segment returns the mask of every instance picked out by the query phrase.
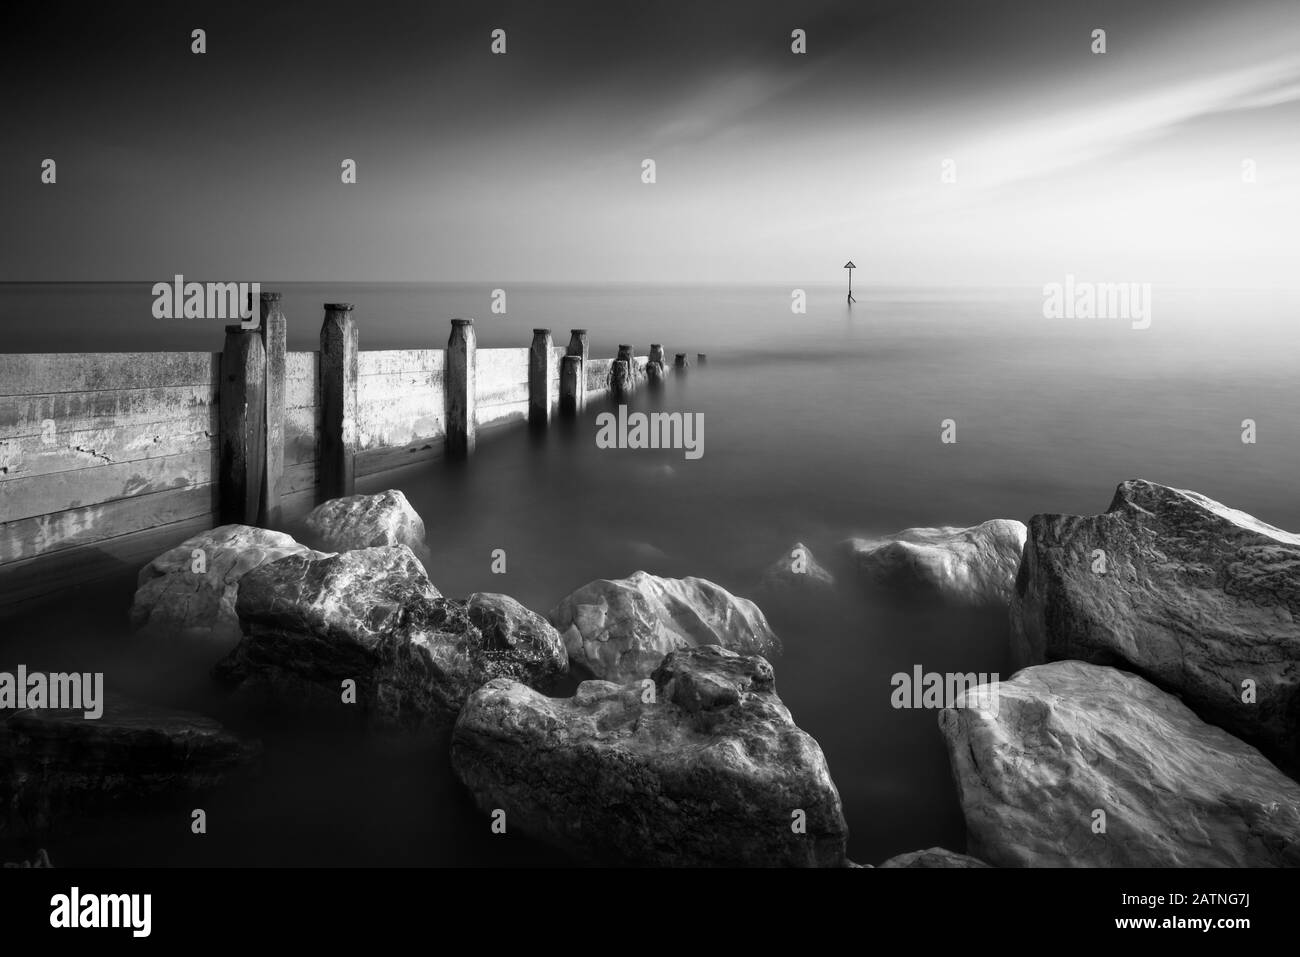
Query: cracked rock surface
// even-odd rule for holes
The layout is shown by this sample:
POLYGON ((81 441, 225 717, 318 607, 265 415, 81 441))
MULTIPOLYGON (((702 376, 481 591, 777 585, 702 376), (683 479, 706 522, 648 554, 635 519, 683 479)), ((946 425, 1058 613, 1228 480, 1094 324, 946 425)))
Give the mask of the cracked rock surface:
POLYGON ((1013 653, 1018 665, 1071 658, 1126 668, 1181 696, 1200 716, 1253 743, 1290 770, 1300 763, 1300 536, 1273 527, 1197 493, 1139 480, 1120 484, 1108 511, 1097 516, 1039 515, 1030 520, 1028 541, 1011 611, 1013 653), (1246 680, 1254 683, 1254 702, 1243 701, 1246 680))
POLYGON ((562 636, 572 665, 597 678, 620 682, 649 676, 671 651, 704 645, 719 645, 738 652, 769 656, 781 653, 781 645, 759 606, 705 579, 690 577, 681 579, 665 578, 639 571, 625 579, 592 581, 563 599, 548 616, 562 636))
POLYGON ((429 555, 426 544, 426 530, 422 519, 401 491, 391 489, 377 494, 360 494, 332 499, 317 506, 306 518, 304 540, 325 552, 337 552, 389 545, 406 545, 428 571, 429 555))
POLYGON ((289 556, 323 557, 318 553, 298 543, 287 534, 234 523, 200 533, 153 559, 141 569, 129 618, 134 631, 153 640, 209 650, 212 663, 231 650, 242 636, 235 604, 241 579, 253 569, 289 556))
POLYGON ((1011 598, 1025 540, 1026 526, 1018 521, 997 518, 969 528, 946 527, 912 528, 882 538, 851 538, 842 545, 861 583, 867 588, 894 596, 925 600, 936 599, 955 607, 1006 607, 1011 598))
POLYGON ((493 677, 507 676, 544 687, 567 670, 567 659, 558 634, 542 618, 506 596, 479 594, 467 602, 444 598, 428 580, 421 565, 405 545, 354 550, 321 558, 294 556, 260 567, 242 579, 237 608, 245 637, 217 667, 216 676, 235 690, 236 698, 255 711, 327 716, 380 729, 416 729, 449 724, 471 692, 493 677), (343 681, 355 681, 355 703, 343 702, 343 681))
POLYGON ((999 685, 996 711, 967 708, 945 709, 939 715, 966 824, 969 853, 996 866, 1211 867, 1300 866, 1300 787, 1251 746, 1201 720, 1176 698, 1134 674, 1078 661, 1063 661, 1024 669, 999 685))
POLYGON ((817 741, 798 727, 775 691, 773 669, 765 659, 708 646, 669 653, 649 680, 621 684, 605 681, 584 681, 571 699, 548 698, 508 678, 491 681, 469 697, 452 734, 452 764, 484 813, 505 810, 506 824, 592 862, 660 866, 845 866, 847 831, 838 794, 817 741))

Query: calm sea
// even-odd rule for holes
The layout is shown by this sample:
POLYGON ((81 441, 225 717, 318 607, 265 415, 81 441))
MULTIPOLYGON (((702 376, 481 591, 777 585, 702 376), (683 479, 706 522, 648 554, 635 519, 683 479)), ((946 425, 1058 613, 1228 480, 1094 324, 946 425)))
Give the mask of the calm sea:
MULTIPOLYGON (((561 344, 574 326, 590 329, 593 355, 612 355, 621 342, 710 356, 709 366, 670 381, 661 405, 704 415, 704 456, 692 462, 679 451, 600 451, 592 417, 535 441, 518 429, 489 437, 468 466, 428 465, 390 477, 407 494, 427 523, 435 583, 446 595, 504 591, 543 613, 586 581, 644 570, 672 576, 701 575, 745 595, 766 566, 800 540, 827 558, 843 538, 919 525, 969 525, 991 518, 1105 510, 1117 482, 1136 477, 1196 489, 1284 528, 1300 529, 1300 419, 1297 415, 1300 299, 1295 292, 1219 292, 1155 288, 1150 329, 1136 330, 1128 320, 1044 319, 1041 290, 942 290, 860 287, 850 309, 840 286, 807 287, 807 313, 791 313, 791 286, 509 285, 505 316, 490 312, 492 285, 262 284, 283 291, 291 349, 315 349, 324 301, 354 301, 362 349, 442 347, 453 316, 475 317, 480 347, 528 345, 533 327, 550 327, 561 344), (492 551, 506 549, 507 574, 491 574, 492 551), (939 442, 945 419, 956 421, 956 444, 939 442), (1244 419, 1256 422, 1256 443, 1241 442, 1244 419)), ((787 649, 775 662, 778 690, 801 726, 820 740, 845 804, 854 860, 874 864, 890 854, 936 845, 963 848, 962 824, 934 712, 890 709, 890 675, 912 670, 1008 672, 1005 618, 890 607, 860 600, 848 586, 843 600, 765 606, 787 649)), ((477 864, 545 862, 555 857, 517 838, 494 837, 449 776, 445 754, 296 738, 270 740, 263 778, 219 794, 223 837, 201 844, 188 835, 188 817, 137 816, 110 833, 85 829, 50 850, 58 863, 309 863, 477 864)), ((0 285, 0 315, 9 351, 220 350, 220 322, 152 319, 149 284, 0 285)), ((123 585, 95 596, 97 626, 67 617, 26 623, 19 641, 54 661, 63 647, 104 656, 110 669, 131 590, 123 585)))

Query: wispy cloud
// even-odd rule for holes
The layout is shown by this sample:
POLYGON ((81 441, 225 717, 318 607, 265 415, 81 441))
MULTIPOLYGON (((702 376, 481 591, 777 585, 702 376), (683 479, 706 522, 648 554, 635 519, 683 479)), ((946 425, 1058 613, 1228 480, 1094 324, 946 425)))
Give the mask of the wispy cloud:
POLYGON ((962 147, 957 154, 963 167, 973 175, 966 185, 994 188, 1085 164, 1165 135, 1177 127, 1216 114, 1278 106, 1300 101, 1300 56, 1291 56, 1174 85, 1146 94, 1098 101, 1089 107, 993 130, 962 147))

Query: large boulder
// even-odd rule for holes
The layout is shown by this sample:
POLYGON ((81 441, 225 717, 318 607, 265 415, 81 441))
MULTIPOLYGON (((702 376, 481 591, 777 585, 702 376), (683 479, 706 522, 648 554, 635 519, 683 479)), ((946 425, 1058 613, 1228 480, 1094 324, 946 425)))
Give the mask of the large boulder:
POLYGON ((883 538, 851 538, 842 545, 861 582, 870 589, 907 599, 938 600, 955 607, 1005 608, 1010 601, 1026 537, 1026 527, 1022 522, 997 518, 969 528, 911 528, 883 538))
POLYGON ((885 861, 878 866, 882 869, 950 869, 988 868, 988 864, 976 858, 937 847, 932 847, 928 849, 900 854, 885 861))
POLYGON ((669 652, 713 643, 741 653, 771 656, 780 652, 780 642, 758 606, 704 579, 692 577, 681 579, 663 578, 640 571, 622 580, 596 580, 573 592, 551 611, 550 618, 564 640, 570 662, 597 678, 620 682, 649 676, 669 652))
POLYGON ((845 866, 846 827, 839 797, 818 743, 798 727, 775 692, 772 666, 764 659, 711 646, 677 651, 665 658, 651 680, 620 685, 605 681, 584 681, 571 699, 550 699, 512 680, 494 680, 472 694, 456 724, 452 740, 452 766, 485 814, 503 809, 507 827, 552 843, 578 858, 595 862, 660 866, 845 866))
POLYGON ((755 590, 761 595, 798 597, 803 596, 822 596, 834 589, 835 577, 817 561, 811 549, 799 541, 765 570, 755 590))
POLYGON ((240 580, 251 570, 289 556, 322 557, 318 553, 298 543, 287 534, 234 523, 200 533, 155 558, 140 570, 130 617, 132 627, 140 636, 166 642, 174 650, 195 650, 214 661, 230 651, 242 636, 235 607, 240 580))
POLYGON ((102 716, 88 720, 82 710, 28 709, 0 714, 0 838, 47 833, 100 813, 217 786, 260 755, 259 745, 241 740, 208 718, 136 702, 110 692, 104 694, 102 716))
POLYGON ((477 595, 470 603, 442 598, 408 548, 394 546, 355 550, 320 559, 291 558, 260 568, 243 579, 237 609, 246 636, 215 671, 249 709, 292 716, 306 714, 387 730, 432 728, 450 723, 470 693, 493 677, 506 676, 543 687, 568 668, 560 636, 544 621, 505 596, 477 595), (354 681, 349 701, 342 682, 354 681))
POLYGON ((400 490, 387 490, 376 494, 359 494, 329 500, 316 507, 306 518, 304 540, 324 551, 337 552, 383 546, 406 545, 427 568, 428 556, 424 522, 400 490))
POLYGON ((1270 526, 1201 495, 1144 481, 1121 483, 1106 514, 1093 516, 1040 515, 1033 517, 1011 613, 1013 656, 1017 665, 1070 658, 1131 669, 1181 696, 1201 717, 1243 737, 1286 766, 1300 763, 1300 536, 1270 526))
POLYGON ((1077 661, 1065 661, 1024 669, 997 687, 997 710, 955 706, 939 714, 967 827, 970 854, 997 866, 1228 867, 1300 865, 1300 788, 1252 747, 1200 719, 1176 698, 1134 674, 1077 661))

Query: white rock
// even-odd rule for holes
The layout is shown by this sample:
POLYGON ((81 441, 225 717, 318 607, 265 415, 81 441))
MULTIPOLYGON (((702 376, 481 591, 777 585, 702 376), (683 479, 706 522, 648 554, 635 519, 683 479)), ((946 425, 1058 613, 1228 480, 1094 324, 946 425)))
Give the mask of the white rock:
POLYGON ((743 654, 773 655, 780 652, 780 643, 758 606, 704 579, 692 577, 681 579, 662 578, 640 571, 622 580, 596 580, 582 587, 560 602, 548 617, 563 637, 570 662, 598 678, 620 682, 649 676, 668 653, 678 649, 715 644, 743 654))
POLYGON ((130 617, 132 628, 143 636, 164 640, 182 649, 196 647, 216 661, 239 643, 241 632, 236 607, 239 580, 254 568, 294 554, 322 558, 321 554, 300 544, 287 534, 245 525, 226 525, 198 534, 154 559, 140 571, 130 617))
POLYGON ((1017 666, 1069 658, 1124 666, 1179 694, 1199 715, 1258 746, 1290 770, 1300 767, 1300 538, 1198 494, 1139 480, 1120 484, 1108 511, 1096 516, 1034 515, 1021 576, 1011 610, 1013 660, 1017 666))
POLYGON ((870 587, 902 596, 935 597, 957 607, 1007 607, 1011 598, 1026 538, 1026 525, 1016 520, 996 519, 971 527, 910 528, 890 536, 872 539, 852 538, 843 544, 862 581, 870 587))
POLYGON ((392 489, 376 494, 359 494, 330 500, 316 507, 305 519, 306 541, 322 550, 337 552, 381 546, 407 545, 428 571, 426 532, 423 521, 401 491, 392 489))
POLYGON ((1177 699, 1134 674, 1077 661, 1065 661, 1027 668, 997 686, 997 709, 951 708, 939 714, 968 831, 969 853, 996 866, 1201 867, 1300 866, 1300 787, 1249 745, 1204 722, 1177 699))

